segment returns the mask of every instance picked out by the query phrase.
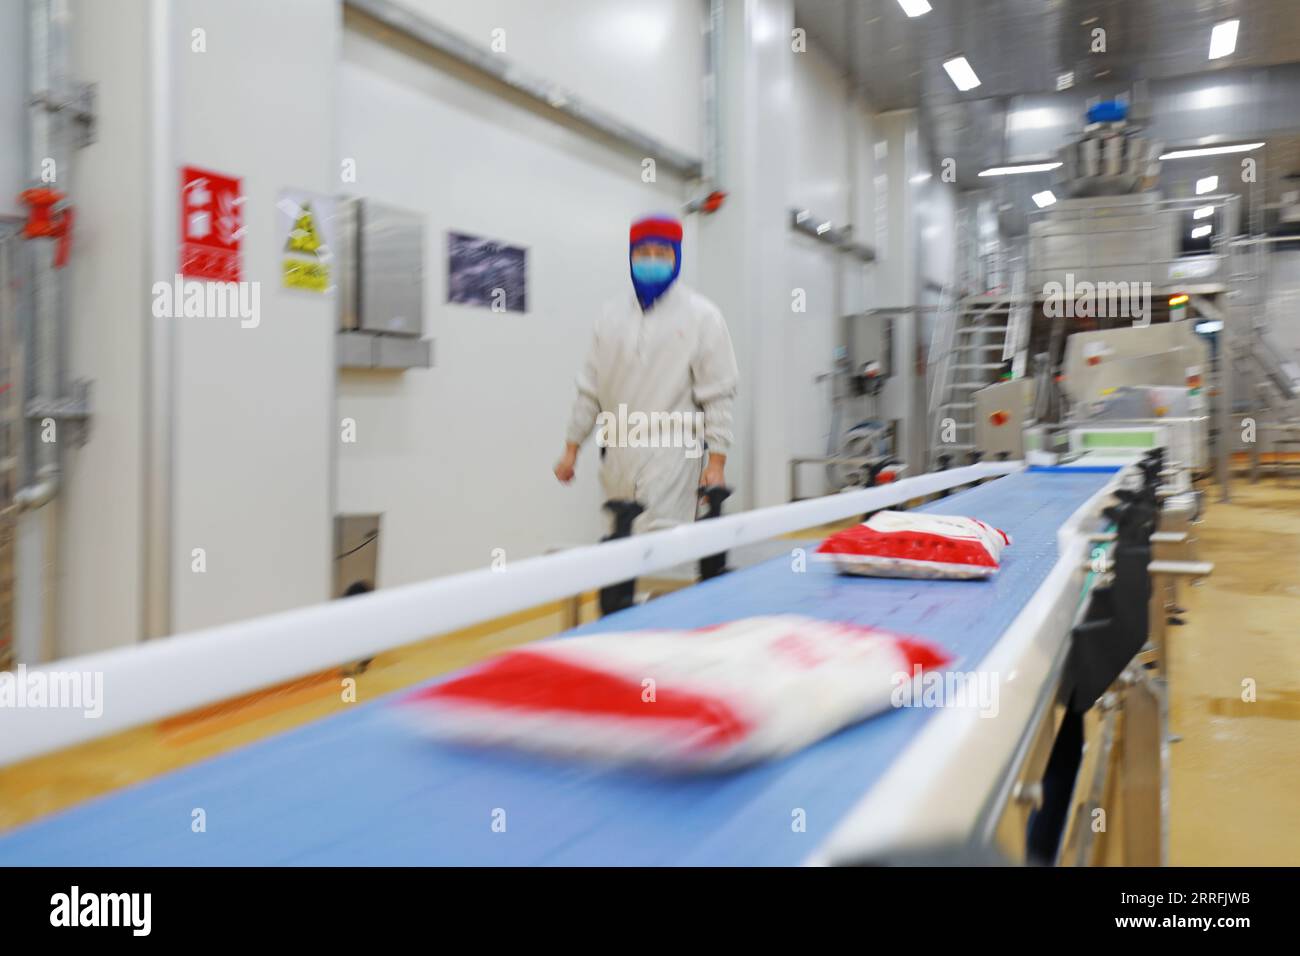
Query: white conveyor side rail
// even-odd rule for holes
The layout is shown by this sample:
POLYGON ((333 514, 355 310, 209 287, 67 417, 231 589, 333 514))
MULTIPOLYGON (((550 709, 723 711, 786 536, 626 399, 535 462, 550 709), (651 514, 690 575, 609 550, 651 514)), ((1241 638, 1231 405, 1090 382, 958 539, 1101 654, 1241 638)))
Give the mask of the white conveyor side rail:
POLYGON ((485 568, 171 637, 140 645, 72 658, 26 670, 26 678, 42 673, 63 679, 70 673, 103 674, 103 714, 93 719, 77 708, 0 708, 0 766, 114 733, 457 629, 735 548, 1024 469, 1022 461, 982 463, 918 476, 877 487, 751 511, 520 561, 500 570, 485 568))

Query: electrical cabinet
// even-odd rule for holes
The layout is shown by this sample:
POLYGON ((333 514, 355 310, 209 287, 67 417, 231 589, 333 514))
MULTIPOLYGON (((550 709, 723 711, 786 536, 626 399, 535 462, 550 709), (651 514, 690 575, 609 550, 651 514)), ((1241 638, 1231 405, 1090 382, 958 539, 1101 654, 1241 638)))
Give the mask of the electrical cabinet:
POLYGON ((425 227, 423 215, 363 198, 341 200, 339 207, 339 366, 347 368, 395 368, 428 367, 432 364, 430 342, 421 338, 424 332, 425 268, 425 227))

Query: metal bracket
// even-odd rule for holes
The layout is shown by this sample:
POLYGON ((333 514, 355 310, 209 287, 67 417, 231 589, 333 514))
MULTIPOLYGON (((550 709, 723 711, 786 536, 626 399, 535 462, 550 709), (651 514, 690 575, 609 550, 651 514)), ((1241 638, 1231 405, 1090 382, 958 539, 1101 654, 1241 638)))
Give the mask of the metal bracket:
POLYGON ((864 262, 873 262, 877 258, 874 248, 852 240, 853 230, 852 225, 843 225, 835 228, 829 220, 818 222, 819 218, 806 209, 790 209, 790 225, 793 230, 806 235, 813 239, 824 242, 856 257, 864 262))
POLYGON ((1035 810, 1040 810, 1043 804, 1044 796, 1044 789, 1041 781, 1030 781, 1020 780, 1015 783, 1012 792, 1012 798, 1019 803, 1031 807, 1035 810))
POLYGON ((26 417, 29 422, 38 424, 47 419, 54 420, 57 429, 63 432, 68 447, 78 448, 84 446, 89 438, 91 414, 90 393, 91 381, 79 378, 72 383, 72 395, 55 399, 36 398, 27 404, 26 417))
POLYGON ((96 84, 92 83, 74 84, 71 90, 61 93, 45 90, 33 95, 28 106, 41 106, 49 113, 60 113, 66 110, 71 112, 71 117, 76 124, 78 131, 76 145, 79 149, 93 144, 97 139, 97 126, 96 103, 97 99, 96 84))
POLYGON ((1156 560, 1149 563, 1148 570, 1152 575, 1165 575, 1187 577, 1198 579, 1208 577, 1213 571, 1215 566, 1213 562, 1192 561, 1156 560))
MULTIPOLYGON (((1162 532, 1158 531, 1151 534, 1150 538, 1151 544, 1181 544, 1186 542, 1188 537, 1187 532, 1162 532)), ((1099 543, 1113 542, 1118 538, 1115 531, 1090 533, 1086 537, 1090 542, 1099 543)))

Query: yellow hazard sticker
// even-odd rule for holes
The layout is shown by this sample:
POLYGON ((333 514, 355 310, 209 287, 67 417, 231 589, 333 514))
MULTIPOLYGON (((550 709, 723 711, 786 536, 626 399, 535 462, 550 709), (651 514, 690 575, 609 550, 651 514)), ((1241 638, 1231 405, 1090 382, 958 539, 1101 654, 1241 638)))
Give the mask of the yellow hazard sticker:
POLYGON ((331 197, 296 189, 282 189, 277 203, 279 255, 281 262, 281 288, 317 294, 331 294, 334 290, 333 251, 335 199, 331 197))
POLYGON ((330 283, 330 266, 321 263, 295 259, 283 259, 283 287, 319 292, 328 290, 330 283))
POLYGON ((316 226, 312 210, 310 205, 303 205, 290 231, 285 251, 316 255, 323 243, 316 226))

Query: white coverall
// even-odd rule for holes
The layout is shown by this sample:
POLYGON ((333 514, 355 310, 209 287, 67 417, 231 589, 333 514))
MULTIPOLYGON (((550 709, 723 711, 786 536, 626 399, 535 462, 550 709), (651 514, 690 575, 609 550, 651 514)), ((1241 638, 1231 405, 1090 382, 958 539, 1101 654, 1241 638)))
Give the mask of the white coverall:
POLYGON ((738 370, 727 326, 716 306, 678 280, 644 313, 633 293, 607 304, 596 324, 587 358, 576 380, 578 392, 565 440, 580 446, 595 427, 605 452, 600 473, 605 499, 635 500, 646 508, 632 526, 636 534, 695 520, 704 443, 712 453, 727 454, 732 441, 732 411, 738 383, 738 370), (619 428, 618 420, 625 419, 631 427, 619 428), (649 425, 637 433, 638 420, 649 425))

